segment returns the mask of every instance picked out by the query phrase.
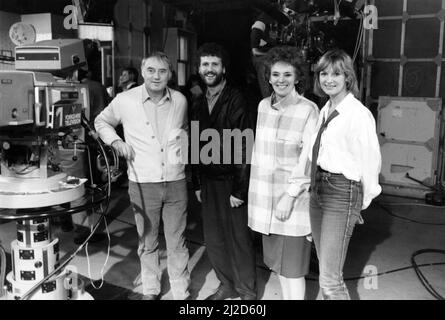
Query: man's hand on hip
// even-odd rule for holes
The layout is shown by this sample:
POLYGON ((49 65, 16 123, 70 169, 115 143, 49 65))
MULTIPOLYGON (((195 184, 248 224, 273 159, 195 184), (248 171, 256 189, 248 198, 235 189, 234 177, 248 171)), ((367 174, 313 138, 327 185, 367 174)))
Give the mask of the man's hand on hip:
POLYGON ((131 160, 130 161, 134 159, 135 155, 134 149, 129 145, 123 141, 121 140, 115 140, 111 145, 117 153, 118 155, 123 157, 127 160, 131 160))

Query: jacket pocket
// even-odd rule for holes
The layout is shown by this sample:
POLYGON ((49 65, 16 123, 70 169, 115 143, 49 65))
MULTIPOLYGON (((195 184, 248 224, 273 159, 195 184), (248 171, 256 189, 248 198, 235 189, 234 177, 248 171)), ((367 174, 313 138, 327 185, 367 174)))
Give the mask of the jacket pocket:
POLYGON ((170 131, 166 145, 167 159, 169 164, 177 165, 178 164, 186 164, 187 160, 187 155, 188 139, 187 135, 185 131, 181 129, 175 129, 170 131))
POLYGON ((296 139, 287 137, 283 138, 278 138, 276 144, 276 159, 278 164, 286 166, 295 166, 298 162, 302 147, 302 143, 300 139, 296 139))

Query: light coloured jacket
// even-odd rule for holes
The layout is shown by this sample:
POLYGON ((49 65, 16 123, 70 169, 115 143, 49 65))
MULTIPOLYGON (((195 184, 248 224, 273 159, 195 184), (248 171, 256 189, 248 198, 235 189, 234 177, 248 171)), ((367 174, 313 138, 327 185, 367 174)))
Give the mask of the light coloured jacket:
POLYGON ((304 236, 311 233, 309 213, 310 164, 307 159, 310 151, 310 139, 315 130, 318 117, 318 108, 314 103, 301 96, 295 90, 276 104, 272 105, 270 97, 263 99, 260 103, 258 110, 258 117, 256 135, 251 168, 248 199, 248 225, 253 230, 265 234, 276 234, 292 236, 304 236), (279 201, 285 193, 296 198, 290 217, 284 221, 278 220, 275 216, 276 207, 279 201))
POLYGON ((122 139, 116 134, 115 127, 122 123, 126 143, 133 147, 135 154, 134 160, 128 162, 128 174, 129 180, 139 183, 177 181, 185 178, 185 164, 183 160, 187 139, 188 122, 187 117, 187 104, 186 99, 179 91, 167 88, 167 99, 170 99, 171 105, 163 137, 158 137, 154 127, 155 123, 154 114, 150 108, 150 104, 146 102, 149 97, 144 84, 117 95, 113 101, 96 117, 94 125, 102 140, 110 146, 115 140, 122 139))

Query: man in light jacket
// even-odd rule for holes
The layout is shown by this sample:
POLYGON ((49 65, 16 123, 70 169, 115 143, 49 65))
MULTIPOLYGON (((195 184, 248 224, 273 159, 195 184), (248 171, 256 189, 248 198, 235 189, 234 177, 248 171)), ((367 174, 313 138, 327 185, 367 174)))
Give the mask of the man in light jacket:
POLYGON ((187 207, 188 200, 184 166, 181 153, 181 142, 187 135, 188 127, 186 98, 179 92, 166 87, 171 77, 172 70, 169 58, 163 52, 156 52, 143 59, 141 68, 144 84, 119 94, 95 119, 95 127, 103 141, 114 148, 118 154, 127 160, 128 168, 129 186, 128 190, 134 213, 139 240, 138 253, 141 263, 141 275, 144 300, 157 300, 161 291, 161 270, 159 262, 158 235, 159 224, 162 216, 167 249, 167 265, 172 293, 175 300, 187 299, 189 295, 190 274, 187 267, 189 255, 185 242, 184 232, 186 227, 187 207), (116 134, 115 127, 121 123, 123 127, 125 142, 116 134))

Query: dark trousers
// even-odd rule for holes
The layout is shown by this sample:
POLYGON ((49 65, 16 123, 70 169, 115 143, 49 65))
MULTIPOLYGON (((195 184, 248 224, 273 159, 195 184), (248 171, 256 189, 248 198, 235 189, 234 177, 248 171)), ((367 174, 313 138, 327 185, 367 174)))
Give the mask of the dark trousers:
POLYGON ((215 271, 218 278, 223 286, 229 289, 234 289, 239 293, 241 297, 245 296, 256 297, 256 274, 255 251, 253 243, 253 235, 247 225, 247 206, 244 204, 237 208, 232 208, 229 201, 232 188, 232 180, 213 180, 206 178, 202 178, 202 211, 204 235, 208 257, 215 271))
POLYGON ((261 57, 253 57, 252 59, 254 67, 256 71, 258 83, 261 92, 262 98, 265 98, 270 96, 272 92, 272 89, 269 83, 269 79, 266 78, 266 67, 265 58, 260 56, 261 57))

